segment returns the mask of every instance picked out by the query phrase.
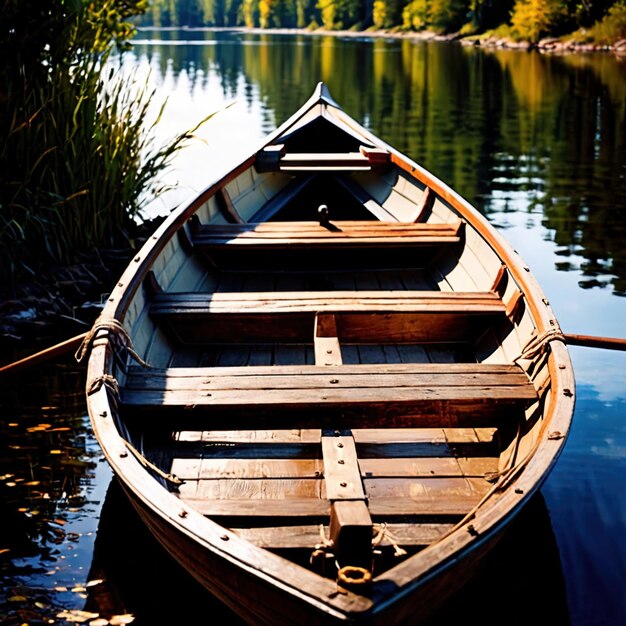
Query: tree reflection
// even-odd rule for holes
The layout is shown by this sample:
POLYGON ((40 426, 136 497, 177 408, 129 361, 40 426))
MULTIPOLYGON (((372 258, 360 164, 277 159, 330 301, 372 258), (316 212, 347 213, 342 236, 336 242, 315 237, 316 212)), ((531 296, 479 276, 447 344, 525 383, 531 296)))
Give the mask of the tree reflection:
POLYGON ((269 131, 288 117, 307 99, 318 80, 325 80, 337 101, 352 115, 386 141, 424 165, 487 214, 509 210, 543 214, 543 222, 567 263, 558 264, 559 269, 577 268, 590 280, 588 287, 597 283, 611 284, 616 294, 626 294, 626 193, 626 65, 606 54, 553 56, 508 50, 487 51, 454 45, 391 39, 203 32, 192 36, 211 39, 211 45, 139 47, 139 53, 158 57, 161 76, 170 78, 186 73, 194 89, 212 73, 219 76, 225 97, 235 96, 243 81, 248 99, 255 93, 263 105, 264 131, 269 131))

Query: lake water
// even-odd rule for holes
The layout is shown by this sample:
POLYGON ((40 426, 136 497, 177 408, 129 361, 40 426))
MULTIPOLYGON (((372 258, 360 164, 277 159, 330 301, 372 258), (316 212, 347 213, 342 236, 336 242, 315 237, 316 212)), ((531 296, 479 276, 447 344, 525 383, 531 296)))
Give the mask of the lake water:
MULTIPOLYGON (((379 136, 431 170, 483 211, 519 252, 542 285, 565 332, 626 337, 626 63, 607 54, 556 56, 505 50, 484 51, 452 44, 378 38, 272 35, 193 31, 141 31, 122 71, 155 89, 155 104, 168 100, 156 137, 161 142, 215 112, 186 149, 179 154, 166 180, 180 187, 150 205, 148 214, 163 213, 204 186, 217 170, 222 171, 296 110, 322 79, 345 110, 379 136)), ((0 547, 0 623, 59 623, 82 614, 61 611, 82 610, 107 617, 134 614, 136 624, 180 624, 211 615, 213 624, 237 623, 169 561, 138 524, 116 488, 89 429, 82 397, 83 372, 65 364, 56 364, 3 383, 0 404, 0 489, 4 531, 0 547)), ((626 625, 626 352, 571 347, 577 383, 576 415, 566 449, 539 495, 509 533, 499 552, 486 564, 484 574, 432 621, 437 625, 474 617, 484 624, 548 623, 581 626, 626 625), (509 564, 520 561, 519 570, 511 571, 509 564)))

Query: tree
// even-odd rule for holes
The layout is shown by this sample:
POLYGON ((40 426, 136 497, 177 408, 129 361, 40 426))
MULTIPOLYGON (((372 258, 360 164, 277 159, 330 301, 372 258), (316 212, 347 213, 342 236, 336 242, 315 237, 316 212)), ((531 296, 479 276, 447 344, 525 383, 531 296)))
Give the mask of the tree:
POLYGON ((559 21, 565 17, 567 13, 565 6, 561 0, 516 0, 511 19, 511 27, 516 36, 522 39, 536 42, 543 36, 552 32, 558 25, 559 21))

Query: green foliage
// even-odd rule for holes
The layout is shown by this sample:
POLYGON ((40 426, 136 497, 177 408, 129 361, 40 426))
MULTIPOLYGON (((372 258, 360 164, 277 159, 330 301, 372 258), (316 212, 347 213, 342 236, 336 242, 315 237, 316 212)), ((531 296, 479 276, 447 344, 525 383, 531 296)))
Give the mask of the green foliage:
POLYGON ((112 50, 125 48, 134 31, 128 19, 146 7, 145 0, 105 0, 86 2, 79 0, 51 0, 44 9, 38 0, 5 2, 0 31, 0 50, 5 61, 0 70, 0 247, 0 273, 7 282, 18 278, 25 268, 35 272, 51 262, 71 262, 77 253, 101 246, 121 244, 129 223, 139 212, 148 192, 156 191, 155 178, 182 144, 183 135, 164 148, 154 149, 143 123, 148 111, 150 94, 138 93, 120 80, 116 81, 103 75, 112 50))
MULTIPOLYGON (((535 41, 544 36, 561 34, 578 26, 589 26, 606 16, 611 6, 623 4, 623 0, 151 0, 151 9, 141 21, 143 25, 166 26, 176 25, 199 26, 209 25, 224 26, 244 25, 248 27, 285 27, 314 28, 321 22, 324 28, 331 30, 347 29, 360 30, 373 26, 380 29, 431 30, 444 33, 459 32, 464 35, 484 33, 505 26, 510 26, 510 34, 517 38, 535 41)), ((614 17, 597 31, 604 39, 620 32, 619 18, 614 17)))
POLYGON ((626 39, 626 0, 620 0, 610 8, 606 16, 601 20, 589 29, 575 34, 575 39, 582 39, 595 42, 599 44, 609 44, 622 39, 626 39))

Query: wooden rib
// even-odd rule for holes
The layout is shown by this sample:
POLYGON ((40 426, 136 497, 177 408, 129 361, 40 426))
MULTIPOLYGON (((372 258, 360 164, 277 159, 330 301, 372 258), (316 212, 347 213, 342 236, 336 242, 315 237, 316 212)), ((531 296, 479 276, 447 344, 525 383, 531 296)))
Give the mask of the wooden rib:
POLYGON ((415 216, 413 222, 418 222, 423 219, 427 212, 432 208, 435 198, 435 194, 429 187, 425 187, 423 194, 420 199, 415 216))
POLYGON ((235 208, 233 204, 227 189, 223 187, 216 192, 215 196, 219 210, 229 222, 242 224, 243 220, 235 208))

